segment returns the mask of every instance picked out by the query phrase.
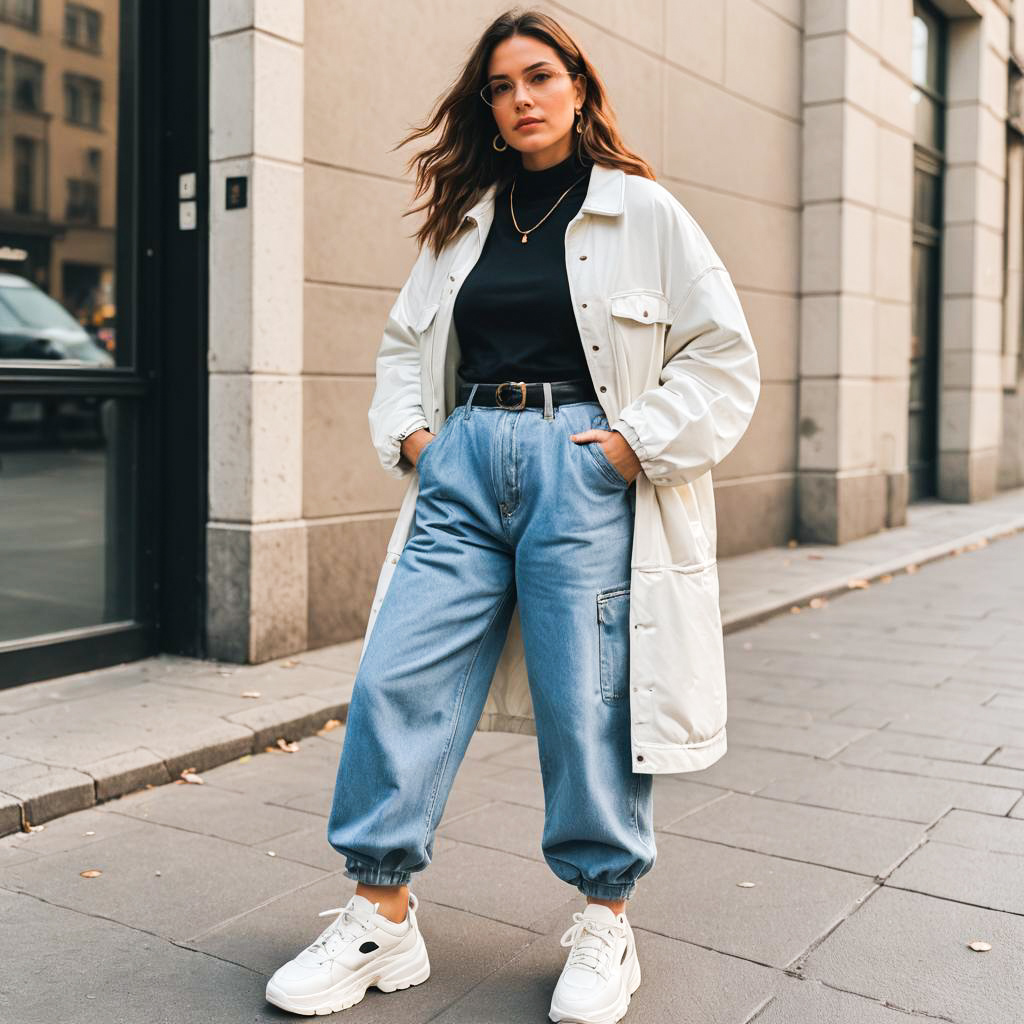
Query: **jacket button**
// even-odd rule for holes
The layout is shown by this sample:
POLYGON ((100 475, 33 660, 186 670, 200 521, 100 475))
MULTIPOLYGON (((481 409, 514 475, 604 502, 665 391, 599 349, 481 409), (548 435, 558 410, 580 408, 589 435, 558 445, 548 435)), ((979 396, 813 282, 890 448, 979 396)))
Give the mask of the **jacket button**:
POLYGON ((592 345, 592 349, 595 351, 599 350, 599 346, 597 345, 592 345))
POLYGON ((644 310, 642 315, 646 318, 649 315, 647 310, 644 310))
POLYGON ((588 258, 587 255, 580 255, 579 259, 581 260, 585 260, 588 258))
POLYGON ((606 392, 607 388, 603 385, 599 387, 600 392, 606 392))
POLYGON ((644 759, 643 755, 637 755, 637 761, 641 763, 644 759))
POLYGON ((583 303, 581 303, 581 308, 587 308, 587 303, 585 302, 583 303))
MULTIPOLYGON (((452 275, 450 275, 449 279, 452 281, 456 280, 454 279, 456 278, 452 275)), ((646 313, 645 314, 646 316, 646 313)))

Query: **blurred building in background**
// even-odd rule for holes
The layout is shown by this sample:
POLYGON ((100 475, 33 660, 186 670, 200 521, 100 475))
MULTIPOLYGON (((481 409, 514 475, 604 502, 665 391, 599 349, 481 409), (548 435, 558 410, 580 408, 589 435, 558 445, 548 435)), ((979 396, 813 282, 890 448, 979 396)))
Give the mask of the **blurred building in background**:
MULTIPOLYGON (((0 1, 0 266, 41 293, 7 300, 0 276, 0 685, 161 650, 254 662, 360 636, 405 484, 380 472, 366 424, 377 347, 388 311, 415 258, 408 148, 390 150, 450 84, 481 30, 506 5, 470 3, 374 5, 345 0, 0 1), (92 358, 63 312, 108 359, 92 358)), ((571 0, 551 9, 581 41, 603 76, 625 139, 701 224, 732 274, 758 345, 764 382, 750 430, 714 473, 721 557, 797 540, 840 544, 905 522, 907 506, 920 501, 975 502, 1024 484, 1024 287, 1024 0, 571 0)))

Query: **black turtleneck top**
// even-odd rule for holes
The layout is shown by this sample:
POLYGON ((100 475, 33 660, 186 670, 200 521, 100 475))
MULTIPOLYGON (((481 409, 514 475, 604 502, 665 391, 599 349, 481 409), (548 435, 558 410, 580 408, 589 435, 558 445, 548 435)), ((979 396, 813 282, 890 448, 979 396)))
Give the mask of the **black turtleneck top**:
POLYGON ((567 225, 579 211, 588 190, 591 162, 581 163, 575 150, 563 162, 538 171, 526 170, 519 160, 512 203, 517 224, 528 233, 525 245, 509 211, 512 182, 496 194, 493 220, 479 258, 457 293, 453 314, 461 355, 458 376, 468 382, 485 382, 590 379, 570 296, 565 263, 564 240, 567 225), (571 190, 536 230, 528 231, 538 223, 570 185, 571 190))

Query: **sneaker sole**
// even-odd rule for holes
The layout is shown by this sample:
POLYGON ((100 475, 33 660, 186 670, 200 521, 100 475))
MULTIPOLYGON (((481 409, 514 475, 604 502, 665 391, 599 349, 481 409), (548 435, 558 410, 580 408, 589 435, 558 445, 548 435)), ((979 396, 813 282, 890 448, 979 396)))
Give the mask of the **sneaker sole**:
POLYGON ((423 937, 419 936, 416 945, 409 951, 387 960, 367 966, 361 975, 354 975, 327 991, 299 997, 290 997, 268 981, 266 992, 267 1001, 284 1010, 302 1015, 323 1015, 344 1010, 362 1001, 368 989, 375 986, 384 993, 408 988, 426 981, 430 975, 430 965, 423 937))
POLYGON ((615 1024, 625 1016, 631 1001, 631 997, 641 984, 641 972, 638 958, 634 953, 633 964, 628 985, 621 995, 619 1001, 612 1010, 584 1015, 561 1011, 553 1003, 549 1011, 549 1019, 557 1024, 615 1024))

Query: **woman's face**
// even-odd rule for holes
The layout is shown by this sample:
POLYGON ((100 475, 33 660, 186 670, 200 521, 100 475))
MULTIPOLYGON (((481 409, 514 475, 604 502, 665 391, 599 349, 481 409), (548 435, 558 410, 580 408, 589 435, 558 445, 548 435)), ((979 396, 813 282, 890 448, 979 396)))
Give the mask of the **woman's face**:
POLYGON ((556 51, 546 44, 530 36, 514 36, 500 42, 492 52, 487 73, 491 85, 492 109, 498 129, 508 144, 521 152, 524 167, 533 170, 543 169, 568 158, 574 143, 575 110, 582 106, 584 91, 583 78, 569 76, 556 51), (533 123, 520 124, 525 118, 533 123))

